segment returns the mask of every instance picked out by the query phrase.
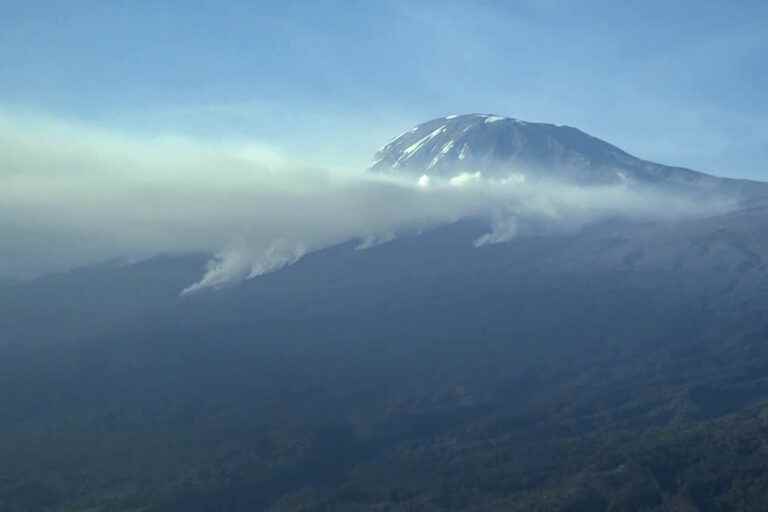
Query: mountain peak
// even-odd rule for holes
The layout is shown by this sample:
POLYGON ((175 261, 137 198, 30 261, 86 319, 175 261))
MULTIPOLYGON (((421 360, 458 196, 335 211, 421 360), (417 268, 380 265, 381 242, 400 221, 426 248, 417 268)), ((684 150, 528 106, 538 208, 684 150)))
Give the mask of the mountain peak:
POLYGON ((418 125, 392 140, 377 152, 369 169, 375 172, 451 177, 464 172, 481 172, 484 176, 505 177, 513 173, 523 174, 532 179, 557 179, 582 184, 643 183, 714 186, 722 180, 706 174, 682 168, 665 166, 637 158, 611 144, 570 126, 525 121, 511 117, 494 114, 471 113, 437 118, 418 125))

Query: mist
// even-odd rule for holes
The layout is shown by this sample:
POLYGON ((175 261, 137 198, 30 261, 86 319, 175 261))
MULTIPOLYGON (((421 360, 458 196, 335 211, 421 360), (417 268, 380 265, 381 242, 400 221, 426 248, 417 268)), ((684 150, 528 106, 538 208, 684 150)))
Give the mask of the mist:
POLYGON ((33 118, 0 114, 0 276, 30 277, 112 259, 129 262, 161 253, 203 253, 213 255, 199 280, 180 292, 191 293, 224 286, 283 268, 318 249, 353 240, 359 250, 366 250, 406 233, 414 233, 472 216, 488 219, 488 233, 471 242, 480 250, 487 244, 513 242, 518 235, 569 232, 596 220, 617 216, 668 221, 723 212, 733 203, 727 198, 703 204, 683 195, 626 186, 583 187, 525 179, 518 168, 505 180, 488 179, 470 169, 445 181, 433 176, 380 176, 361 170, 353 172, 318 167, 312 163, 312 155, 289 156, 259 142, 192 139, 170 135, 143 137, 46 118, 33 118))

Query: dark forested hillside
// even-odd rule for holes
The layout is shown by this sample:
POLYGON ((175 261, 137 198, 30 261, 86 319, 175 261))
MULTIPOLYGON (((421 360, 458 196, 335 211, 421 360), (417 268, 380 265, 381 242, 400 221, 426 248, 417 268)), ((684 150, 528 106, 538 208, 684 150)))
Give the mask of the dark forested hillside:
POLYGON ((348 244, 310 255, 289 268, 229 288, 179 297, 179 291, 198 278, 205 260, 199 256, 158 258, 131 265, 106 265, 0 288, 0 511, 55 511, 234 511, 645 510, 668 511, 763 510, 768 498, 768 320, 766 316, 768 221, 763 210, 754 209, 717 217, 668 224, 610 221, 567 235, 518 238, 510 243, 474 248, 471 241, 483 232, 481 224, 466 221, 357 252, 348 244))

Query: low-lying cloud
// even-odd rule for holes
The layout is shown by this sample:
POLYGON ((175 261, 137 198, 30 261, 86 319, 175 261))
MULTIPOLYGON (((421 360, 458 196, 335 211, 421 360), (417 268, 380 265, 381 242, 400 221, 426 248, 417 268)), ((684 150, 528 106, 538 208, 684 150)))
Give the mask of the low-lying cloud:
POLYGON ((115 258, 136 259, 159 253, 204 252, 213 255, 206 272, 183 292, 188 293, 218 287, 279 269, 316 250, 353 239, 362 251, 406 233, 472 216, 489 218, 489 233, 474 241, 476 246, 510 241, 522 231, 575 229, 595 219, 616 216, 669 219, 713 213, 727 208, 727 201, 703 205, 683 196, 636 190, 625 186, 585 187, 530 182, 518 173, 505 180, 489 180, 472 171, 443 181, 436 177, 388 177, 320 169, 311 165, 311 154, 301 159, 289 158, 263 145, 204 141, 169 137, 146 138, 122 136, 106 131, 54 121, 0 115, 0 275, 31 276, 115 258))

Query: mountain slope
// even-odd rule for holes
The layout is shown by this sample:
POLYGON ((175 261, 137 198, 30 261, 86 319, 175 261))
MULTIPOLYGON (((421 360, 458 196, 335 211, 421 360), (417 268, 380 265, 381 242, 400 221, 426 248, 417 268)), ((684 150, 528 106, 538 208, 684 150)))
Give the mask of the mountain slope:
MULTIPOLYGON (((754 505, 767 496, 749 485, 768 481, 758 456, 741 462, 738 445, 714 457, 694 429, 738 435, 737 443, 759 442, 750 408, 768 400, 768 353, 765 349, 768 230, 766 211, 749 210, 715 218, 689 220, 678 224, 607 222, 563 236, 530 237, 477 249, 471 244, 487 227, 468 220, 357 252, 350 243, 313 254, 285 269, 219 292, 178 298, 178 290, 201 271, 200 258, 159 258, 131 266, 98 268, 36 281, 24 298, 35 317, 14 316, 0 331, 0 406, 0 504, 11 510, 285 511, 370 510, 678 510, 663 500, 736 502, 732 494, 752 488, 754 505), (140 317, 120 314, 94 329, 92 317, 154 288, 140 317), (746 480, 703 493, 697 483, 725 467, 746 480), (34 344, 26 344, 25 331, 40 330, 34 344), (82 295, 83 283, 93 283, 87 297, 82 295)), ((16 294, 1 299, 9 306, 16 294)))

